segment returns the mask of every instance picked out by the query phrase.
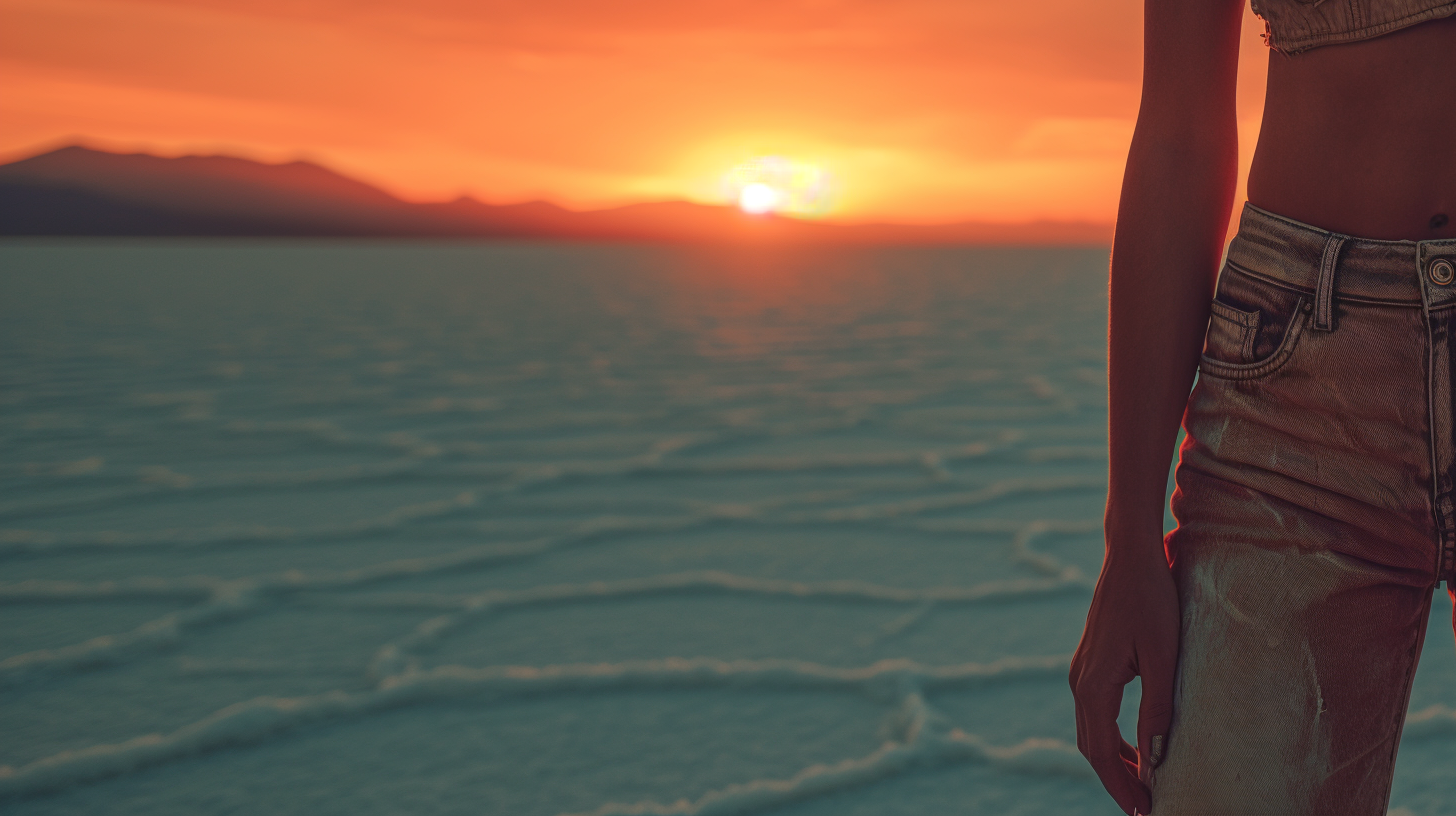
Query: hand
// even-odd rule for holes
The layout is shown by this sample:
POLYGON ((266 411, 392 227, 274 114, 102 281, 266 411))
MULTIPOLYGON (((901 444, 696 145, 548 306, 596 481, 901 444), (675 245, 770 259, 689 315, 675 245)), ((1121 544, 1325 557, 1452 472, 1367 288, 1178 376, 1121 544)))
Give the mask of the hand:
MULTIPOLYGON (((1171 720, 1180 625, 1177 590, 1159 545, 1157 558, 1131 562, 1115 561, 1111 545, 1093 597, 1084 633, 1071 663, 1070 682, 1075 702, 1078 747, 1118 805, 1127 813, 1149 814, 1151 804, 1147 772, 1162 761, 1171 720), (1142 695, 1137 724, 1137 749, 1122 739, 1116 721, 1122 702, 1124 686, 1136 676, 1142 677, 1142 695)), ((1148 552, 1150 548, 1140 547, 1135 551, 1148 552)))

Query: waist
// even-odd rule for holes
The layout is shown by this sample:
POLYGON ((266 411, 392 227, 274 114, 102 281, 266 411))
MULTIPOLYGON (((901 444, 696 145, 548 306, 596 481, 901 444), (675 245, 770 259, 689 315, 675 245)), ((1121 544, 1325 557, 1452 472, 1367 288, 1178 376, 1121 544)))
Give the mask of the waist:
POLYGON ((1386 240, 1344 235, 1278 215, 1251 204, 1245 204, 1238 231, 1228 246, 1227 263, 1255 276, 1296 289, 1314 293, 1325 266, 1333 277, 1334 291, 1339 298, 1419 308, 1424 305, 1433 308, 1456 305, 1456 238, 1421 240, 1386 240))
MULTIPOLYGON (((1400 145, 1387 144, 1364 150, 1353 144, 1346 150, 1325 149, 1316 156, 1307 151, 1270 149, 1262 136, 1248 178, 1248 199, 1257 206, 1331 231, 1383 240, 1418 240, 1456 238, 1456 157, 1448 146, 1443 150, 1401 149, 1400 145)), ((1452 142, 1456 144, 1456 126, 1451 127, 1452 142)))
POLYGON ((1456 237, 1456 124, 1456 73, 1450 70, 1451 54, 1456 52, 1456 16, 1359 42, 1318 48, 1292 56, 1274 54, 1270 57, 1264 115, 1249 177, 1249 200, 1258 206, 1333 231, 1379 239, 1419 239, 1456 237))

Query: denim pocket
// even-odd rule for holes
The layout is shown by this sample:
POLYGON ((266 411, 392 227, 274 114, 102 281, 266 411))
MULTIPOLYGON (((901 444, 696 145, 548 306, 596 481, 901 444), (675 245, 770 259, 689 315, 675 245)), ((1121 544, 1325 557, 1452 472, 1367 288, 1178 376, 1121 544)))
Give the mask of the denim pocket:
POLYGON ((1200 372, 1207 376, 1239 380, 1250 380, 1271 374, 1285 364, 1293 353, 1308 323, 1312 302, 1306 294, 1255 277, 1229 265, 1220 276, 1200 364, 1200 372))
POLYGON ((1203 354, 1207 358, 1232 364, 1243 364, 1253 361, 1255 337, 1259 325, 1260 311, 1242 311, 1215 299, 1211 305, 1211 314, 1203 354))

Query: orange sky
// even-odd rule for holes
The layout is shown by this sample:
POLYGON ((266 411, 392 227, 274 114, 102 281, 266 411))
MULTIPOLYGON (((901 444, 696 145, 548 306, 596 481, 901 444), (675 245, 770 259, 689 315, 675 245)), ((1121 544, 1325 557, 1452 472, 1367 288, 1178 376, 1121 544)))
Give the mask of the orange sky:
MULTIPOLYGON (((412 199, 439 199, 467 193, 493 203, 545 197, 578 208, 671 197, 721 203, 720 177, 734 164, 757 155, 779 155, 820 164, 840 180, 832 219, 931 222, 956 220, 1112 219, 1126 147, 1138 103, 1141 0, 1002 0, 175 0, 0 0, 0 156, 15 157, 62 141, 177 154, 226 153, 275 160, 308 157, 412 199)), ((1256 133, 1265 62, 1258 20, 1246 15, 1240 112, 1245 164, 1256 133)))

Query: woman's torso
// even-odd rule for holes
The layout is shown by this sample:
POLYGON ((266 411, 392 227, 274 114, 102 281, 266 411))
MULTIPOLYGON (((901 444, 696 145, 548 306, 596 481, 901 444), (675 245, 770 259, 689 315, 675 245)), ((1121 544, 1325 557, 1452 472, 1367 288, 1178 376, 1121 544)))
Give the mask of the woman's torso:
POLYGON ((1366 238, 1419 240, 1456 237, 1456 16, 1419 24, 1384 36, 1347 44, 1324 46, 1293 55, 1271 53, 1263 123, 1248 182, 1249 202, 1266 210, 1328 230, 1366 238))

